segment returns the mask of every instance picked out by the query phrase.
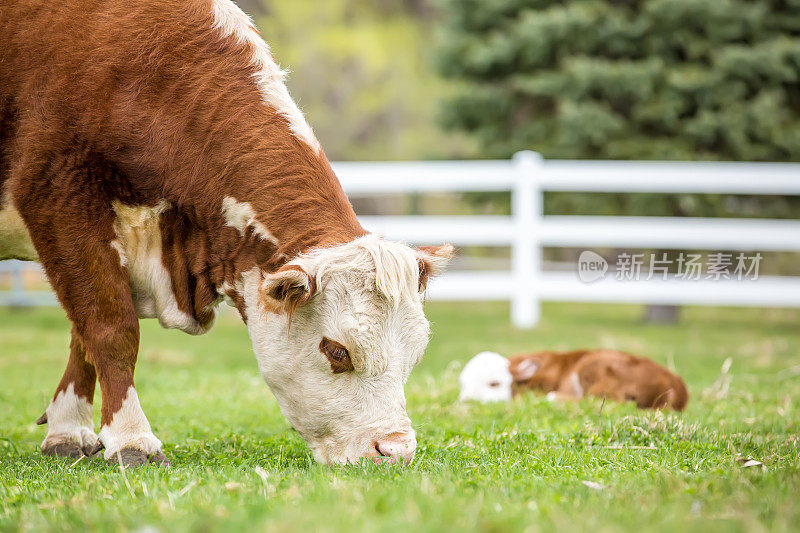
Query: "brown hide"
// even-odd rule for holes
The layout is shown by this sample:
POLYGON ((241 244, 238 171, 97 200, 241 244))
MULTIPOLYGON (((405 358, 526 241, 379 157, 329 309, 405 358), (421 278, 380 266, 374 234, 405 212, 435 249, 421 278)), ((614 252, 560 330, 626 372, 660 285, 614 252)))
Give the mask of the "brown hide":
POLYGON ((104 397, 102 424, 107 424, 133 382, 139 331, 125 268, 113 247, 114 201, 131 206, 155 206, 164 200, 169 206, 161 216, 162 256, 179 309, 207 328, 214 315, 210 307, 224 288, 242 312, 243 303, 232 282, 255 265, 270 273, 308 248, 350 242, 364 233, 324 154, 293 135, 283 114, 268 106, 253 77, 256 72, 251 45, 216 30, 211 0, 58 0, 3 0, 0 9, 0 193, 21 215, 37 253, 60 300, 74 324, 72 358, 57 393, 69 383, 86 383, 77 392, 92 399, 95 367, 104 397), (261 240, 249 227, 243 235, 227 225, 220 208, 226 196, 251 206, 256 218, 276 240, 261 240))
POLYGON ((528 354, 519 354, 510 358, 510 370, 514 379, 515 394, 523 389, 533 389, 548 393, 553 393, 562 398, 579 398, 586 394, 618 401, 634 401, 639 408, 659 408, 670 407, 677 410, 683 410, 688 402, 688 392, 682 379, 668 370, 648 359, 613 350, 580 350, 569 352, 555 352, 547 351, 528 354), (531 364, 535 365, 536 371, 530 376, 531 364))
MULTIPOLYGON (((166 199, 172 207, 163 215, 164 263, 169 271, 180 309, 204 324, 210 322, 209 307, 217 297, 216 287, 257 264, 270 272, 311 246, 346 242, 364 234, 323 153, 318 153, 291 133, 283 116, 266 107, 253 79, 252 51, 248 44, 222 37, 213 27, 212 2, 151 0, 147 2, 66 0, 58 3, 44 0, 10 0, 0 9, 0 65, 0 155, 0 186, 19 203, 44 203, 50 201, 30 180, 42 179, 54 155, 66 153, 83 169, 93 169, 91 176, 74 175, 65 190, 74 204, 107 203, 115 199, 129 205, 152 205, 166 199), (277 246, 225 226, 219 209, 225 195, 251 204, 260 220, 278 240, 277 246), (97 182, 87 187, 86 178, 97 182)), ((57 230, 58 220, 38 225, 31 215, 25 217, 34 242, 37 233, 57 230)), ((55 204, 47 215, 58 217, 55 204)))

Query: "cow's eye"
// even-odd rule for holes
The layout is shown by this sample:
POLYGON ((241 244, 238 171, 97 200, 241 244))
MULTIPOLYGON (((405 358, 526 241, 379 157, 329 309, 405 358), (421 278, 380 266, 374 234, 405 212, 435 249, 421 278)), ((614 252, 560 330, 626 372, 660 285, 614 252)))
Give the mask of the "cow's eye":
POLYGON ((496 388, 500 387, 500 382, 496 381, 492 381, 494 382, 490 382, 489 385, 492 388, 496 388))
POLYGON ((323 337, 319 347, 320 351, 328 358, 332 372, 336 374, 354 370, 354 368, 348 351, 346 347, 339 343, 323 337))

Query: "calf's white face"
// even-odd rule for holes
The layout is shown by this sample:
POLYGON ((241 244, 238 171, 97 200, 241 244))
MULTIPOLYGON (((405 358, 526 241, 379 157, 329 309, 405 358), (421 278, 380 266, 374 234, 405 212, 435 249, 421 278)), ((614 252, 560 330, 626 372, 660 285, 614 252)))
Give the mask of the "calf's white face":
POLYGON ((509 369, 510 364, 508 359, 494 352, 480 352, 467 362, 459 377, 461 390, 459 398, 462 402, 473 400, 484 402, 510 401, 512 394, 512 383, 513 379, 509 369))
POLYGON ((319 250, 294 260, 275 273, 263 274, 255 269, 245 275, 243 291, 245 297, 248 327, 262 375, 275 395, 285 416, 309 443, 317 461, 325 463, 355 462, 365 457, 381 462, 385 458, 410 462, 416 447, 415 434, 406 411, 404 385, 412 369, 420 360, 428 342, 429 326, 422 309, 421 292, 429 276, 441 270, 453 252, 450 246, 418 250, 369 235, 347 244, 319 250))

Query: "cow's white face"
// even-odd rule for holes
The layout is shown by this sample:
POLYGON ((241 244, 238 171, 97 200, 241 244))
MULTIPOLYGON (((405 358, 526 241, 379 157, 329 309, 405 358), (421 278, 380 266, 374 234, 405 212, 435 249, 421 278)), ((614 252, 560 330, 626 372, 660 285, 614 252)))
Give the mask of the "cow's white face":
POLYGON ((417 250, 370 235, 344 245, 320 250, 296 259, 275 273, 263 275, 255 269, 245 276, 243 291, 246 303, 248 327, 262 375, 277 398, 283 413, 311 446, 316 460, 325 463, 355 462, 366 456, 380 462, 384 457, 411 462, 416 446, 415 434, 406 411, 404 386, 411 370, 420 360, 428 342, 429 326, 423 312, 420 291, 429 276, 442 269, 452 253, 450 246, 417 250))

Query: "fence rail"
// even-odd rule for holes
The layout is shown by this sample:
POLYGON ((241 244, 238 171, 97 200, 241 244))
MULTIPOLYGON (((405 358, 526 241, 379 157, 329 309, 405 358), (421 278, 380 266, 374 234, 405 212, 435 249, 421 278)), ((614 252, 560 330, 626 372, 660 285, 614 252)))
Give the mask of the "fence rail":
POLYGON ((36 263, 30 263, 14 260, 9 260, 5 261, 0 261, 0 275, 9 275, 11 288, 5 291, 0 291, 0 306, 17 307, 30 307, 56 305, 57 301, 54 294, 50 291, 40 290, 36 290, 32 291, 25 288, 24 277, 26 272, 36 272, 41 270, 41 266, 36 263))
POLYGON ((800 220, 653 217, 543 216, 542 209, 544 191, 638 193, 678 193, 800 195, 800 163, 577 161, 543 160, 533 152, 520 152, 511 161, 479 161, 416 163, 340 163, 334 166, 347 193, 353 195, 423 192, 511 191, 512 197, 512 216, 386 216, 362 217, 363 226, 392 238, 423 244, 447 241, 457 245, 512 246, 512 267, 510 272, 451 272, 431 285, 430 298, 448 300, 507 300, 512 302, 512 320, 518 327, 531 327, 539 320, 541 301, 626 302, 636 303, 792 307, 800 307, 800 277, 762 277, 757 280, 684 281, 674 278, 624 282, 610 277, 591 284, 581 283, 576 273, 542 272, 542 247, 591 247, 745 251, 800 251, 800 220))
MULTIPOLYGON (((542 207, 544 191, 640 193, 684 193, 800 195, 800 164, 767 163, 582 161, 544 160, 534 152, 520 152, 511 160, 498 161, 418 162, 335 162, 334 168, 346 192, 352 196, 371 196, 395 193, 510 191, 512 198, 511 216, 360 216, 364 226, 389 238, 420 244, 447 242, 457 245, 511 246, 512 254, 511 271, 452 272, 435 281, 430 288, 430 298, 448 300, 510 300, 512 322, 519 327, 532 327, 539 319, 541 301, 632 302, 655 304, 675 304, 800 307, 800 277, 765 277, 743 281, 683 281, 676 279, 640 281, 619 281, 611 278, 584 285, 574 273, 542 272, 542 247, 596 247, 721 250, 732 251, 800 251, 800 220, 603 216, 543 216, 542 207)), ((56 302, 50 293, 26 291, 22 285, 22 263, 0 261, 0 273, 11 270, 14 282, 11 291, 0 292, 0 305, 44 305, 56 302)))
MULTIPOLYGON (((561 216, 553 215, 542 217, 536 238, 543 246, 582 247, 598 246, 626 248, 648 247, 670 249, 716 249, 736 251, 769 251, 800 250, 800 221, 789 220, 692 218, 688 217, 561 216)), ((364 216, 359 218, 364 226, 391 239, 402 239, 422 244, 429 244, 450 240, 461 245, 510 245, 514 242, 516 229, 513 218, 500 216, 364 216)))

